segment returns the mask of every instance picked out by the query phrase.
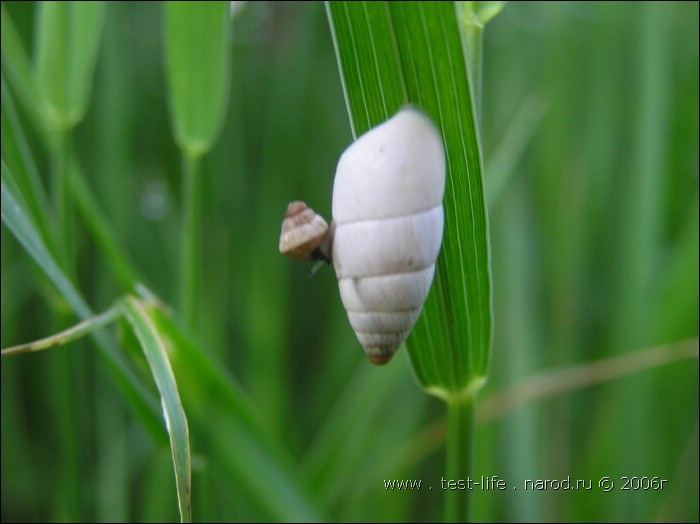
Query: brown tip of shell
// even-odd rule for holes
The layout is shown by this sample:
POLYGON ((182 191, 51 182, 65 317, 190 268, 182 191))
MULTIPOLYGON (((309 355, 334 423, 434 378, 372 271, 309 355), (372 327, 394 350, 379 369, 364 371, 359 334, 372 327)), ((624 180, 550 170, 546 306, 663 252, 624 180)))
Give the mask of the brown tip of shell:
POLYGON ((399 344, 370 344, 368 345, 362 346, 370 362, 375 365, 384 365, 390 361, 399 348, 399 344))
POLYGON ((371 363, 378 366, 383 365, 387 363, 392 359, 393 355, 368 355, 368 358, 371 363))

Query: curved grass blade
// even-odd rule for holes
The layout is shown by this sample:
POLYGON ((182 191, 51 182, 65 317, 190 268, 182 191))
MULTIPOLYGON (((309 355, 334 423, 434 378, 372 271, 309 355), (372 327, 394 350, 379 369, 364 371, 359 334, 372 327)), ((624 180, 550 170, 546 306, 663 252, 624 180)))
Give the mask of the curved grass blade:
POLYGON ((211 456, 219 457, 213 467, 218 468, 260 513, 273 521, 290 521, 309 522, 321 520, 316 509, 292 475, 294 465, 286 451, 273 436, 251 401, 233 377, 226 374, 225 368, 206 356, 206 352, 192 340, 176 321, 157 307, 149 307, 148 312, 158 331, 168 344, 168 353, 182 391, 182 397, 192 424, 192 440, 211 450, 211 456))
POLYGON ((189 433, 186 415, 182 406, 175 378, 161 337, 144 307, 139 300, 131 296, 127 296, 119 302, 139 341, 150 368, 160 394, 163 413, 170 442, 176 479, 179 507, 182 522, 191 522, 191 461, 189 441, 189 433))
POLYGON ((28 343, 2 349, 2 357, 11 356, 26 353, 40 351, 67 344, 75 340, 79 339, 104 327, 119 318, 121 313, 118 308, 112 307, 106 311, 54 335, 28 343))

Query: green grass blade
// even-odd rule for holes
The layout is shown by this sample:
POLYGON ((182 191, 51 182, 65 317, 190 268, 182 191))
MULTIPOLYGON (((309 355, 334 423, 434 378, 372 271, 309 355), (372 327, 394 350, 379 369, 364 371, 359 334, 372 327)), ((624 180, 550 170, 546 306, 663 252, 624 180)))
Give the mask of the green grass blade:
POLYGON ((230 56, 230 26, 228 2, 167 2, 164 8, 166 69, 170 98, 170 108, 176 142, 190 156, 199 156, 209 150, 221 129, 225 117, 229 88, 230 56))
POLYGON ((174 320, 154 306, 149 313, 158 330, 168 341, 170 359, 183 393, 183 400, 192 424, 193 441, 204 445, 218 461, 212 467, 222 471, 224 475, 266 519, 285 521, 318 521, 320 516, 291 474, 293 466, 290 458, 268 431, 264 421, 238 383, 223 371, 224 367, 206 356, 206 351, 194 342, 190 338, 174 320))
MULTIPOLYGON (((23 198, 17 194, 16 185, 11 173, 3 161, 2 166, 2 220, 17 239, 67 301, 78 316, 84 320, 95 315, 71 282, 62 271, 41 238, 23 203, 23 198)), ((145 425, 158 442, 161 438, 160 423, 158 419, 157 407, 152 396, 129 367, 112 339, 105 332, 97 332, 93 335, 98 343, 98 348, 105 359, 111 372, 121 386, 145 425)))
POLYGON ((408 101, 401 68, 399 52, 396 48, 388 2, 328 2, 327 6, 329 18, 340 69, 343 86, 353 134, 355 138, 388 118, 408 101))
POLYGON ((61 332, 39 340, 24 344, 7 348, 2 350, 2 356, 9 356, 23 353, 39 351, 70 343, 104 327, 119 318, 121 314, 120 310, 113 307, 102 313, 86 320, 61 332))
POLYGON ((688 207, 687 213, 677 241, 668 254, 668 260, 659 289, 659 298, 652 316, 657 324, 656 331, 660 340, 672 340, 679 336, 691 336, 699 331, 700 308, 698 302, 700 256, 699 214, 700 202, 696 191, 693 201, 688 207))
POLYGON ((309 479, 321 499, 329 507, 339 504, 347 497, 347 492, 351 487, 353 480, 361 474, 361 468, 365 466, 368 454, 374 462, 377 458, 368 453, 368 448, 380 448, 379 444, 375 441, 377 433, 383 423, 393 418, 384 412, 386 401, 399 386, 406 373, 406 365, 392 366, 386 370, 366 369, 366 363, 363 359, 360 367, 353 372, 351 378, 321 427, 316 432, 316 437, 300 466, 303 476, 309 479))
POLYGON ((525 99, 514 115, 506 130, 502 135, 495 149, 491 151, 485 166, 486 197, 490 210, 498 202, 502 193, 517 172, 517 167, 523 160, 527 147, 533 142, 533 138, 540 126, 547 111, 547 104, 537 96, 533 95, 525 99))
POLYGON ((188 423, 180 398, 176 382, 162 338, 144 307, 136 298, 127 296, 120 303, 140 343, 147 360, 161 397, 161 402, 172 453, 177 489, 180 514, 182 522, 191 522, 191 462, 188 423))
POLYGON ((44 2, 39 9, 37 32, 37 82, 43 101, 42 108, 46 117, 56 129, 70 129, 83 118, 89 101, 93 76, 103 25, 105 6, 103 2, 44 2))
MULTIPOLYGON (((56 222, 49 212, 50 207, 48 198, 44 190, 13 102, 9 87, 12 86, 25 113, 29 115, 33 129, 42 140, 44 146, 50 149, 53 138, 47 131, 46 123, 37 110, 40 100, 31 75, 31 64, 10 17, 3 4, 2 32, 3 52, 3 71, 8 73, 8 87, 3 74, 2 87, 2 127, 3 157, 25 195, 30 213, 40 230, 45 241, 51 246, 57 242, 55 233, 50 226, 56 222)), ((70 188, 79 211, 83 215, 84 222, 106 254, 109 263, 115 276, 125 291, 132 291, 134 282, 141 280, 140 273, 119 240, 119 236, 104 214, 87 184, 85 177, 76 159, 71 157, 70 188)))
POLYGON ((0 8, 2 13, 0 33, 2 64, 3 75, 6 75, 18 98, 20 103, 26 112, 38 132, 47 144, 50 140, 48 130, 39 109, 39 95, 35 80, 33 66, 15 25, 4 4, 0 8))
POLYGON ((24 199, 16 194, 14 178, 3 160, 2 167, 2 220, 8 227, 49 278, 74 308, 80 317, 87 318, 93 315, 93 313, 70 281, 61 270, 44 243, 33 221, 23 205, 24 199))
POLYGON ((132 291, 136 283, 143 281, 142 273, 136 265, 114 227, 107 217, 97 201, 79 164, 77 159, 72 157, 70 167, 72 171, 70 179, 72 195, 75 199, 76 205, 86 227, 92 234, 97 244, 104 253, 106 261, 116 279, 124 291, 132 291))
POLYGON ((427 391, 444 398, 456 395, 469 395, 484 382, 488 366, 491 338, 491 295, 488 229, 484 199, 481 152, 460 34, 453 3, 369 2, 329 2, 327 6, 353 129, 356 136, 390 117, 405 103, 413 103, 427 112, 443 133, 448 161, 448 174, 445 196, 445 229, 442 248, 432 289, 419 320, 407 342, 409 353, 418 380, 427 391))
POLYGON ((165 63, 169 91, 170 111, 175 140, 183 152, 183 237, 181 253, 180 307, 187 325, 195 328, 201 262, 199 232, 201 220, 201 170, 200 157, 210 150, 223 125, 228 100, 230 61, 230 23, 229 4, 225 2, 167 2, 164 7, 165 63))
POLYGON ((3 74, 1 84, 1 92, 2 104, 1 115, 2 129, 1 136, 3 160, 7 163, 8 168, 15 174, 17 183, 21 186, 21 193, 25 196, 29 212, 34 219, 41 233, 42 237, 48 245, 54 245, 56 236, 50 225, 53 221, 50 212, 49 200, 43 186, 12 97, 3 74))

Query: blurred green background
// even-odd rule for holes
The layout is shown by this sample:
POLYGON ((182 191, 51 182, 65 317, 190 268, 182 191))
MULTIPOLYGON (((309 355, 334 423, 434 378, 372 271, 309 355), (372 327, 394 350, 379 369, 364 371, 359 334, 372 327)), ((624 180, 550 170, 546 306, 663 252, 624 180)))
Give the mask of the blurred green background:
MULTIPOLYGON (((482 127, 492 246, 495 334, 490 376, 482 400, 545 371, 555 371, 665 343, 698 338, 698 3, 659 3, 513 3, 487 25, 484 42, 482 127)), ((276 249, 286 203, 300 198, 328 219, 336 160, 352 139, 324 4, 317 2, 245 3, 234 17, 230 102, 222 135, 203 163, 203 276, 194 337, 208 357, 240 382, 271 435, 282 445, 292 480, 321 518, 336 520, 439 520, 442 516, 444 460, 444 407, 417 388, 403 349, 387 368, 370 367, 346 319, 332 269, 307 279, 308 265, 287 260, 276 249), (385 479, 420 479, 433 490, 386 490, 385 479)), ((478 491, 474 496, 475 518, 490 521, 563 520, 567 521, 698 520, 698 361, 686 358, 512 410, 478 426, 476 475, 498 476, 509 484, 506 491, 478 491), (526 479, 592 480, 592 490, 527 492, 520 488, 526 479), (668 479, 663 490, 622 490, 621 476, 668 479), (599 479, 608 476, 617 483, 610 493, 597 488, 599 479)), ((2 521, 174 520, 178 518, 170 450, 154 440, 124 399, 90 339, 60 349, 2 360, 2 521)), ((146 285, 166 302, 177 305, 180 231, 180 154, 172 139, 164 77, 160 3, 108 3, 89 112, 74 134, 77 155, 91 187, 129 257, 139 269, 146 285)), ((64 302, 3 224, 2 235, 2 348, 55 333, 55 314, 68 311, 64 302)), ((247 496, 250 485, 219 467, 219 448, 193 439, 193 512, 195 520, 266 520, 275 512, 247 496)), ((81 218, 76 227, 78 287, 95 311, 105 310, 124 292, 81 218)), ((31 51, 36 3, 2 3, 31 51)), ((23 119, 35 160, 48 187, 49 160, 30 124, 23 119)), ((195 423, 227 442, 226 426, 200 405, 195 423)))

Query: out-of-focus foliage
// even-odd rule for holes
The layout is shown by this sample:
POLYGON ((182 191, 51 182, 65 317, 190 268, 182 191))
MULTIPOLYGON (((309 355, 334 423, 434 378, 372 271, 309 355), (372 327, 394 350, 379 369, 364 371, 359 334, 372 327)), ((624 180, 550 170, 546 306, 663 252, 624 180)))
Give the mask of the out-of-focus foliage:
MULTIPOLYGON (((443 461, 444 430, 440 402, 422 395, 401 352, 387 368, 370 368, 346 320, 332 270, 307 279, 308 266, 286 260, 276 252, 281 218, 289 200, 302 199, 328 219, 335 162, 352 137, 323 3, 244 3, 232 21, 231 91, 222 134, 202 164, 202 272, 198 332, 182 334, 202 359, 179 375, 207 389, 181 392, 192 435, 192 504, 194 520, 323 518, 349 520, 435 520, 441 518, 443 461), (385 480, 422 479, 422 490, 386 490, 385 480), (260 464, 260 478, 245 474, 260 464), (273 507, 276 496, 287 513, 273 507)), ((698 3, 509 3, 485 30, 481 121, 493 260, 494 348, 484 398, 544 370, 559 369, 698 335, 698 3)), ((688 359, 526 406, 478 428, 476 473, 505 479, 509 489, 474 493, 477 520, 698 520, 698 382, 697 361, 688 359), (591 490, 524 490, 526 479, 591 481, 591 490), (623 490, 623 477, 666 478, 663 490, 623 490), (607 494, 597 484, 605 476, 616 482, 607 494)), ((91 341, 2 361, 2 520, 176 520, 179 513, 169 450, 125 397, 91 341)), ((72 136, 77 160, 111 230, 106 233, 122 251, 112 255, 94 235, 95 220, 81 208, 75 210, 76 287, 94 310, 103 311, 126 291, 114 268, 129 259, 145 284, 168 304, 177 304, 181 157, 170 133, 162 42, 162 5, 137 3, 107 3, 100 49, 87 112, 72 136)), ((40 338, 65 327, 66 303, 3 224, 1 250, 2 348, 40 338)), ((11 78, 16 49, 3 43, 3 161, 19 129, 7 115, 6 86, 45 194, 50 193, 51 158, 26 92, 11 78)), ((34 57, 35 3, 3 3, 3 39, 7 19, 15 26, 19 43, 34 57)), ((51 235, 52 202, 39 196, 24 203, 43 234, 51 235)), ((127 330, 109 330, 140 377, 149 377, 127 330)))

